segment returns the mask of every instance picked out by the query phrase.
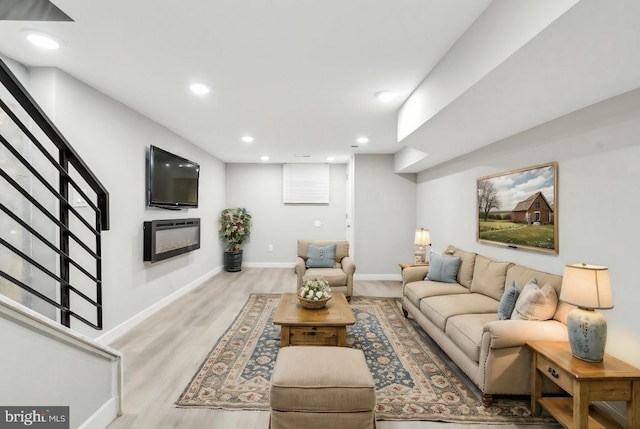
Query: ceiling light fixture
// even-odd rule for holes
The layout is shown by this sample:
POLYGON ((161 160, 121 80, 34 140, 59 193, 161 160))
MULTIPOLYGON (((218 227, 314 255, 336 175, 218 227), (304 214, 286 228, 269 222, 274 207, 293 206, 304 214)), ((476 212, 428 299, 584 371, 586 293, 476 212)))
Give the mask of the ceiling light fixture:
POLYGON ((51 50, 55 50, 60 48, 60 43, 50 36, 40 33, 31 33, 26 36, 28 41, 34 45, 43 49, 51 50))
POLYGON ((267 161, 269 160, 269 156, 263 155, 265 156, 262 156, 260 157, 261 161, 267 161))
POLYGON ((255 140, 254 139, 252 136, 246 135, 242 137, 241 140, 246 143, 251 143, 255 140))
POLYGON ((198 95, 204 95, 210 92, 210 88, 206 85, 201 83, 194 83, 189 86, 190 90, 194 93, 198 95))
POLYGON ((330 162, 331 162, 335 161, 335 157, 331 156, 330 156, 325 159, 330 162))
POLYGON ((369 139, 366 137, 358 137, 356 141, 361 144, 365 144, 369 142, 369 139))
POLYGON ((397 96, 397 93, 394 92, 389 90, 382 90, 380 91, 379 91, 374 94, 377 99, 381 102, 386 103, 393 101, 397 96))

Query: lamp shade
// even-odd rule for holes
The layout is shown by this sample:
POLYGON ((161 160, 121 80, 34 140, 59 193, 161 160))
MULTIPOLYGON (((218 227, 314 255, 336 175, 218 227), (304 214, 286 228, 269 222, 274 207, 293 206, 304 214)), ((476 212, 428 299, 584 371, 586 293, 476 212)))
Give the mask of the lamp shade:
POLYGON ((415 245, 423 247, 431 244, 430 239, 429 230, 427 229, 422 228, 417 230, 416 230, 415 234, 414 243, 415 245))
POLYGON ((613 308, 613 305, 608 268, 603 266, 586 264, 566 264, 564 271, 560 299, 568 303, 587 309, 608 309, 613 308))

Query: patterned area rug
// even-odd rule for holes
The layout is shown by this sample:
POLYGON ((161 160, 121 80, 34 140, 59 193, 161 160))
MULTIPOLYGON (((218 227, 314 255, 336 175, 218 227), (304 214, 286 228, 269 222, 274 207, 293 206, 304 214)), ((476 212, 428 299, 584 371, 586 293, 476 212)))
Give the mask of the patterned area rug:
MULTIPOLYGON (((508 423, 546 423, 554 421, 544 417, 534 417, 529 413, 528 398, 498 398, 491 407, 485 408, 466 380, 450 367, 441 356, 441 351, 437 350, 412 321, 403 317, 397 299, 360 297, 354 296, 350 302, 356 318, 356 324, 347 328, 347 345, 363 350, 376 384, 377 420, 427 420, 508 423)), ((272 320, 280 295, 252 294, 232 325, 213 348, 176 403, 180 407, 258 410, 269 410, 269 381, 279 346, 280 327, 272 324, 272 320)))

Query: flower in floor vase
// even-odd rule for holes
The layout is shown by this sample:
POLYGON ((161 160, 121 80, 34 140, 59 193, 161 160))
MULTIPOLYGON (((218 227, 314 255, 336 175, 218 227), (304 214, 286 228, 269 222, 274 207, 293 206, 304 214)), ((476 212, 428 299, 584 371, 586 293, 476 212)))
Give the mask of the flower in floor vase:
POLYGON ((218 222, 218 227, 221 240, 226 244, 226 251, 238 251, 246 240, 247 241, 250 235, 251 216, 245 208, 229 208, 221 211, 218 222))

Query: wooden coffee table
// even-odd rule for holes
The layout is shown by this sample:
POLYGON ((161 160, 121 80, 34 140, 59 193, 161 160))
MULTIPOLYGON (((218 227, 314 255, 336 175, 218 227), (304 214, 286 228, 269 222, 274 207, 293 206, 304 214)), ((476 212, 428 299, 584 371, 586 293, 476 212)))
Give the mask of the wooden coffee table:
POLYGON ((331 299, 323 309, 306 309, 301 306, 295 293, 284 293, 274 316, 273 323, 281 326, 281 347, 292 345, 311 345, 346 346, 346 326, 355 324, 355 319, 352 310, 343 293, 334 292, 331 299))

